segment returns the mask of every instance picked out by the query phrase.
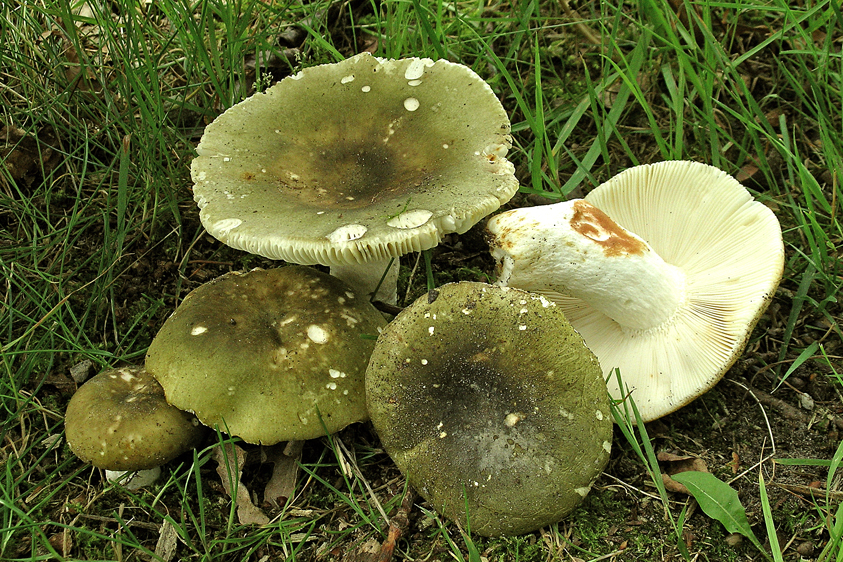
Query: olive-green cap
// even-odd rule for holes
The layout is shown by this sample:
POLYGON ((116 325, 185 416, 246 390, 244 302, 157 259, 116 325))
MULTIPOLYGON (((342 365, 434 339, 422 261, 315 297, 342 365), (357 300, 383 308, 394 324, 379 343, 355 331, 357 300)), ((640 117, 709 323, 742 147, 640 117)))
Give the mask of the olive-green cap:
POLYGON ((339 63, 309 67, 232 107, 207 126, 190 169, 202 223, 210 234, 233 248, 298 264, 343 265, 389 259, 435 246, 446 233, 462 233, 513 196, 519 187, 512 164, 504 157, 511 144, 509 118, 492 89, 470 68, 443 60, 418 59, 384 60, 364 52, 339 63))
POLYGON ((66 437, 71 450, 81 459, 103 469, 118 471, 146 470, 162 465, 198 444, 206 430, 192 415, 169 405, 158 382, 142 367, 132 366, 104 371, 83 384, 71 398, 65 415, 66 437))
POLYGON ((365 403, 364 372, 377 336, 386 321, 372 305, 339 280, 309 267, 289 266, 276 269, 227 274, 192 291, 165 323, 154 339, 146 356, 147 369, 160 381, 171 404, 194 413, 204 423, 252 443, 273 444, 281 441, 309 439, 337 431, 351 423, 368 419, 365 403))
POLYGON ((478 283, 461 282, 444 286, 423 296, 399 314, 380 335, 366 375, 367 401, 373 423, 386 450, 411 483, 442 515, 470 526, 471 531, 483 535, 522 534, 561 520, 580 503, 608 461, 611 448, 612 426, 607 393, 598 362, 555 305, 541 296, 517 290, 478 283))

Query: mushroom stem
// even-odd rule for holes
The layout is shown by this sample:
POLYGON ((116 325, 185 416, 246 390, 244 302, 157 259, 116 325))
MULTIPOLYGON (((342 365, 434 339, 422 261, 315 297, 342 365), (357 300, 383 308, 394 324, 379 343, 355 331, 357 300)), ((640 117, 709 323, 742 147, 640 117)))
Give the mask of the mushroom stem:
POLYGON ((161 467, 154 467, 149 469, 133 471, 109 470, 105 470, 106 478, 109 482, 119 482, 125 488, 129 490, 136 490, 152 484, 160 477, 161 471, 161 467))
POLYGON ((643 239, 614 222, 611 218, 585 200, 571 200, 550 205, 512 210, 496 216, 488 223, 488 229, 493 235, 492 254, 499 263, 499 284, 513 286, 530 291, 554 291, 583 300, 625 328, 636 330, 648 330, 669 321, 685 299, 686 277, 679 268, 665 262, 643 239))
POLYGON ((397 284, 399 269, 399 259, 395 258, 359 264, 331 265, 330 270, 331 275, 340 279, 359 292, 361 296, 372 297, 371 300, 384 302, 393 305, 397 304, 397 284))

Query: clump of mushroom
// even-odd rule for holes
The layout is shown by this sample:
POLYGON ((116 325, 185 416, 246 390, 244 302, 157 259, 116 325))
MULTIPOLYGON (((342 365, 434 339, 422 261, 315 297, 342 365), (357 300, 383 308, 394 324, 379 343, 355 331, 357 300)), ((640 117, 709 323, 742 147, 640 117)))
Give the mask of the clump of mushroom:
POLYGON ((308 439, 338 431, 349 424, 367 419, 363 378, 377 335, 386 322, 382 315, 367 301, 340 280, 309 267, 289 266, 276 269, 227 274, 193 290, 164 324, 147 351, 146 366, 162 385, 170 404, 194 413, 201 422, 252 443, 270 445, 283 441, 308 439))
POLYGON ((154 482, 160 473, 160 466, 197 445, 207 429, 200 425, 195 417, 168 404, 165 399, 163 389, 143 367, 132 366, 104 371, 83 384, 71 398, 65 415, 66 437, 71 450, 82 460, 105 470, 109 480, 121 479, 128 488, 138 488, 154 482))
POLYGON ((751 196, 737 180, 713 167, 695 162, 671 161, 631 168, 594 189, 585 199, 505 212, 491 219, 487 225, 493 255, 499 262, 499 283, 545 294, 556 302, 598 358, 609 380, 610 393, 618 400, 626 395, 611 372, 619 367, 624 384, 628 386, 644 421, 654 420, 685 405, 715 385, 741 354, 753 329, 775 292, 783 271, 784 251, 780 226, 773 212, 751 196))
POLYGON ((597 360, 553 303, 536 294, 479 283, 464 282, 446 285, 421 297, 393 320, 379 337, 366 374, 367 401, 373 423, 385 449, 413 487, 444 516, 470 526, 471 531, 483 535, 522 534, 561 520, 581 502, 610 457, 612 433, 608 397, 597 360))
POLYGON ((513 196, 518 187, 513 165, 504 158, 510 145, 510 121, 492 89, 468 67, 442 60, 418 59, 385 60, 363 53, 338 63, 307 68, 229 109, 206 128, 191 168, 201 221, 209 233, 231 247, 297 264, 332 266, 332 273, 353 285, 364 297, 374 290, 391 260, 396 259, 377 299, 395 303, 398 256, 431 248, 447 233, 462 233, 513 196))

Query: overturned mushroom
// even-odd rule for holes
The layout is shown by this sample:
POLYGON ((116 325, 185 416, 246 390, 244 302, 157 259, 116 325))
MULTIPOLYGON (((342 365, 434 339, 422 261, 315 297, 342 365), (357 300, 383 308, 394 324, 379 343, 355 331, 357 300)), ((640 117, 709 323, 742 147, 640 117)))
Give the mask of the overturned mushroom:
POLYGON ((276 269, 227 274, 192 291, 165 323, 154 339, 146 355, 146 368, 160 381, 171 404, 194 413, 201 422, 252 443, 271 445, 281 441, 309 439, 337 431, 349 424, 367 419, 363 378, 375 339, 386 321, 372 305, 339 280, 306 266, 289 266, 276 269))
POLYGON ((581 502, 609 459, 612 435, 608 398, 598 362, 555 304, 540 296, 513 289, 466 282, 443 286, 424 296, 400 313, 380 335, 366 374, 367 401, 373 423, 386 450, 411 483, 440 513, 463 524, 470 522, 471 531, 483 535, 522 534, 561 520, 581 502))
MULTIPOLYGON (((331 272, 359 289, 363 297, 375 288, 391 259, 435 246, 445 234, 463 232, 512 197, 518 187, 513 165, 504 158, 510 145, 510 123, 493 90, 469 68, 442 60, 417 59, 385 60, 363 53, 339 63, 310 67, 227 110, 206 128, 191 169, 201 220, 208 232, 229 246, 271 258, 305 265, 320 264, 334 266, 331 272)), ((395 303, 397 268, 392 269, 378 298, 395 303)))
MULTIPOLYGON (((650 421, 678 409, 714 386, 740 355, 754 327, 772 297, 783 272, 784 254, 781 230, 774 214, 732 177, 711 166, 693 162, 673 161, 631 168, 596 188, 585 199, 505 212, 488 221, 492 253, 499 263, 499 283, 545 294, 557 303, 599 359, 606 375, 619 367, 624 384, 630 388, 644 421, 650 421)), ((609 389, 617 400, 624 396, 615 377, 609 377, 609 389)))
POLYGON ((67 441, 72 451, 81 459, 107 471, 110 480, 122 478, 124 473, 138 471, 137 475, 132 476, 124 483, 129 487, 137 488, 155 481, 160 471, 159 467, 198 444, 205 432, 194 416, 167 404, 162 387, 143 367, 125 367, 105 371, 92 378, 78 389, 68 404, 65 420, 67 441))

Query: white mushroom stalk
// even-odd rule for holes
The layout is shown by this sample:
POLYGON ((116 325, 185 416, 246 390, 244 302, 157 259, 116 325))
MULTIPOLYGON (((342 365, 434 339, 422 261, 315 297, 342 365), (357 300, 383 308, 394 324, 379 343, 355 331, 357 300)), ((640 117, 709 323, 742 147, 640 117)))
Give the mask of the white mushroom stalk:
MULTIPOLYGON (((500 246, 492 248, 492 254, 501 264, 499 284, 556 292, 580 299, 627 329, 648 330, 669 321, 685 300, 686 277, 680 268, 667 263, 641 238, 620 226, 587 201, 579 199, 512 213, 511 217, 518 217, 518 229, 535 233, 531 237, 513 236, 500 239, 500 246), (552 260, 547 256, 550 247, 553 253, 552 260), (525 267, 522 262, 528 262, 532 267, 525 267), (537 243, 537 234, 542 242, 537 243)), ((489 227, 495 233, 498 226, 506 222, 504 215, 489 227)))
POLYGON ((735 179, 714 167, 692 162, 673 161, 628 169, 594 190, 584 199, 538 207, 518 209, 500 214, 489 221, 492 253, 499 263, 499 283, 544 294, 558 303, 600 361, 615 399, 626 396, 610 373, 619 367, 645 422, 676 410, 711 388, 737 359, 775 291, 783 271, 784 253, 780 227, 774 213, 753 198, 735 179))

